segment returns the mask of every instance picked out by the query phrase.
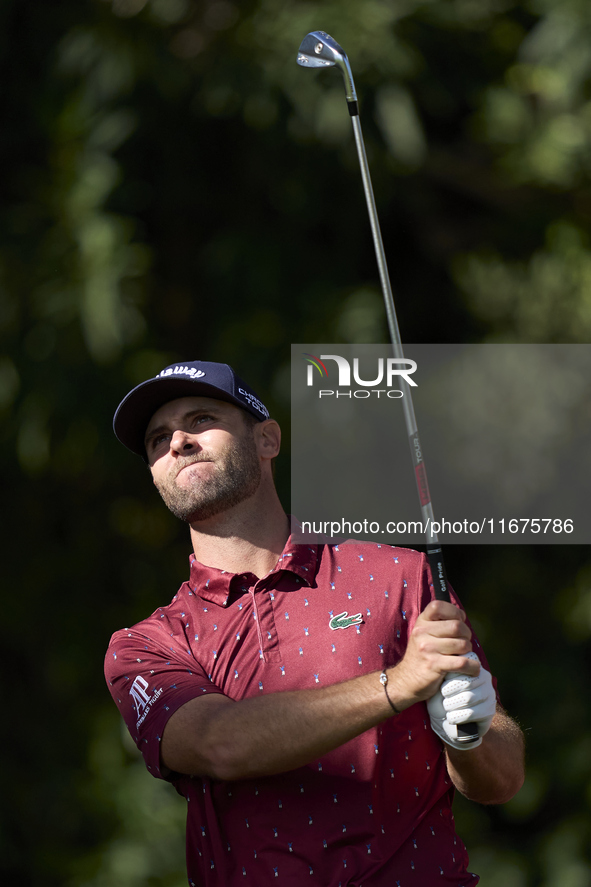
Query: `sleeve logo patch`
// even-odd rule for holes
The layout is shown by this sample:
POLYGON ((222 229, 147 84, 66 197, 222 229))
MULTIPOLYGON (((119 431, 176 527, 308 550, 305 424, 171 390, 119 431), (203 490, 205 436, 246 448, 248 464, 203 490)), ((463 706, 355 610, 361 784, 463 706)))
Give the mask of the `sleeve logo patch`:
POLYGON ((360 613, 350 616, 348 615, 348 611, 343 611, 343 612, 332 617, 329 622, 329 626, 332 630, 345 629, 355 625, 359 625, 363 620, 362 614, 360 613))
POLYGON ((150 696, 148 693, 149 684, 143 677, 138 675, 133 682, 129 693, 132 698, 135 705, 138 718, 136 726, 138 728, 147 716, 153 703, 159 698, 163 691, 163 687, 157 690, 150 696))

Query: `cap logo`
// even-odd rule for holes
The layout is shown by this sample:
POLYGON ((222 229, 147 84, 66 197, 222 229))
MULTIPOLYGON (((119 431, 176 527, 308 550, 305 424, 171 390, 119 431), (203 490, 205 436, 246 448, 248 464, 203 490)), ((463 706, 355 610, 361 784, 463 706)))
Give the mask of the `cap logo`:
POLYGON ((157 377, 165 377, 174 374, 180 374, 188 376, 191 378, 199 378, 205 376, 205 372, 186 366, 178 365, 176 366, 167 368, 159 373, 157 377))
POLYGON ((248 392, 243 389, 239 387, 238 390, 241 395, 248 401, 248 403, 264 416, 269 419, 269 413, 267 409, 252 393, 248 392))

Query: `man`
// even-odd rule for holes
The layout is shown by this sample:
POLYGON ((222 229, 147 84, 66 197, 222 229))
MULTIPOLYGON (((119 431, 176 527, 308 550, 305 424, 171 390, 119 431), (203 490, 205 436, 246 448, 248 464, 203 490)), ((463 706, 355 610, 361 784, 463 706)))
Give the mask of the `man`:
POLYGON ((275 490, 271 465, 280 448, 280 429, 256 395, 227 365, 196 361, 169 367, 128 394, 115 413, 114 432, 127 447, 144 458, 167 507, 190 526, 193 549, 189 578, 170 603, 136 626, 114 633, 106 658, 106 676, 112 694, 153 776, 170 780, 188 801, 187 852, 189 884, 225 887, 272 884, 380 887, 477 884, 479 877, 468 872, 466 851, 454 830, 451 803, 455 787, 474 801, 499 804, 511 798, 523 782, 523 742, 520 730, 498 705, 486 661, 460 607, 435 600, 424 556, 411 550, 356 542, 334 545, 291 545, 289 523, 275 490), (457 722, 475 721, 481 737, 468 748, 457 740, 457 722))

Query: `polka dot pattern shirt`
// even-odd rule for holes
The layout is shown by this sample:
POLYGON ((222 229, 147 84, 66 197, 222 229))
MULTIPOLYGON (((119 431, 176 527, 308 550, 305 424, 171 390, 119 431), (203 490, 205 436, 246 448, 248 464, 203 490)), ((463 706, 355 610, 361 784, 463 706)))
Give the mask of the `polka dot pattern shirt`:
MULTIPOLYGON (((432 885, 474 887, 479 878, 469 872, 467 852, 455 832, 451 806, 453 794, 441 743, 431 729, 425 704, 417 704, 306 766, 278 776, 231 782, 162 772, 159 743, 168 718, 185 703, 203 694, 216 693, 237 700, 273 692, 326 686, 396 664, 404 654, 409 633, 417 617, 434 595, 425 556, 415 551, 370 543, 349 542, 338 545, 292 545, 289 540, 274 570, 260 579, 249 573, 234 574, 206 567, 191 557, 190 577, 170 603, 133 627, 114 633, 105 659, 108 687, 153 776, 169 779, 188 802, 187 849, 189 885, 235 887, 239 885, 324 885, 328 887, 423 887, 432 885)), ((475 637, 472 644, 486 667, 486 660, 475 637)))

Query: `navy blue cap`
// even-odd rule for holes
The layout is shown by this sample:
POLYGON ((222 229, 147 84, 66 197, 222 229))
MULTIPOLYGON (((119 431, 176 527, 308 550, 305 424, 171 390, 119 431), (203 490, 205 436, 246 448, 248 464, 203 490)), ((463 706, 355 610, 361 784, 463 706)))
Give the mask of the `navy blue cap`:
POLYGON ((156 376, 136 386, 120 403, 114 415, 113 428, 116 436, 127 448, 145 459, 146 455, 144 440, 147 427, 151 418, 158 409, 169 401, 188 396, 206 396, 229 402, 245 410, 261 422, 269 417, 269 412, 251 388, 239 378, 229 365, 220 363, 203 361, 192 361, 169 365, 156 376))

